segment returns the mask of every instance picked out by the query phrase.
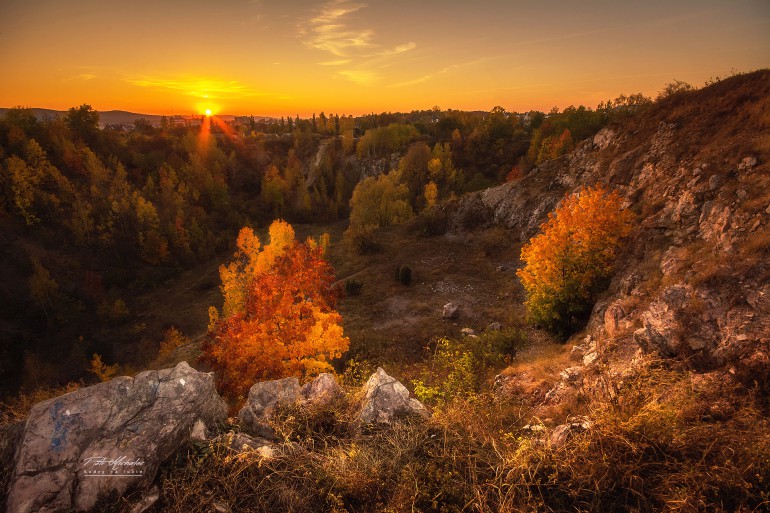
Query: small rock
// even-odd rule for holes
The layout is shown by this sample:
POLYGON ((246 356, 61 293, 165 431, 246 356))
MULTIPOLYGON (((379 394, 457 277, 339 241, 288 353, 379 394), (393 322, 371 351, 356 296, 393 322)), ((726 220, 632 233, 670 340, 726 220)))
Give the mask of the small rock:
POLYGON ((460 309, 459 305, 451 302, 444 305, 443 310, 443 318, 448 319, 455 319, 459 318, 460 314, 460 309))
POLYGON ((570 352, 570 357, 569 357, 571 361, 582 361, 583 357, 587 351, 587 347, 581 344, 579 345, 574 345, 570 352))
POLYGON ((584 366, 588 366, 594 363, 599 357, 598 353, 594 351, 592 351, 584 355, 582 361, 584 366))
POLYGON ((488 331, 501 331, 503 327, 501 323, 499 322, 493 322, 488 325, 487 330, 488 331))
POLYGON ((738 165, 738 169, 741 170, 745 170, 753 168, 757 163, 757 161, 756 157, 752 156, 747 156, 749 157, 744 157, 740 163, 738 165))
POLYGON ((564 369, 565 370, 561 371, 560 376, 564 382, 568 383, 571 385, 578 385, 582 384, 583 380, 583 372, 582 367, 575 366, 564 369))
POLYGON ((534 434, 537 434, 542 432, 546 430, 547 428, 542 424, 528 424, 521 428, 525 431, 528 431, 534 434))
POLYGON ((194 440, 203 441, 207 440, 207 435, 206 426, 204 422, 200 419, 198 419, 193 426, 190 434, 190 438, 194 440))
POLYGON ((216 441, 224 445, 236 453, 242 453, 251 452, 255 453, 264 459, 272 459, 275 455, 276 449, 272 443, 265 439, 257 437, 253 437, 243 433, 231 431, 216 438, 216 441))
POLYGON ((463 328, 462 327, 461 334, 466 337, 472 336, 476 336, 476 331, 471 328, 467 327, 463 328))
POLYGON ((741 200, 745 200, 747 198, 748 194, 745 189, 738 189, 736 192, 736 196, 741 200))
POLYGON ((714 174, 716 175, 712 175, 709 179, 709 188, 712 192, 713 191, 717 189, 722 185, 724 180, 722 176, 718 174, 714 174))
POLYGON ((766 208, 765 212, 769 215, 770 215, 770 205, 766 208))
POLYGON ((575 434, 582 433, 590 430, 593 426, 593 422, 586 417, 577 417, 570 422, 557 426, 551 433, 550 439, 552 446, 557 447, 557 448, 562 446, 575 434))
POLYGON ((368 424, 381 423, 391 423, 397 414, 415 414, 425 417, 430 416, 424 405, 416 399, 409 397, 409 391, 397 380, 386 373, 382 368, 378 368, 376 372, 370 377, 364 387, 365 396, 359 417, 361 421, 368 424))
POLYGON ((497 265, 496 271, 499 272, 503 272, 507 270, 507 267, 502 265, 498 266, 497 265))

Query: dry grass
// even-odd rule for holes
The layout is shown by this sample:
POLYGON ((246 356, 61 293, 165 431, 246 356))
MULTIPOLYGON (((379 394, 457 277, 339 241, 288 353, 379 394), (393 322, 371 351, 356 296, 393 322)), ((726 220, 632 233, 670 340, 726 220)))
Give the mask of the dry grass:
POLYGON ((564 445, 554 446, 544 437, 519 428, 527 419, 520 418, 518 410, 485 394, 447 404, 426 421, 405 417, 389 428, 360 426, 354 419, 356 402, 343 402, 322 410, 284 410, 273 425, 284 438, 274 459, 264 459, 254 453, 236 454, 220 444, 194 444, 161 471, 161 500, 151 511, 197 513, 218 509, 230 512, 365 512, 438 511, 442 512, 681 511, 762 511, 770 504, 770 432, 767 417, 758 410, 754 391, 733 385, 722 377, 702 378, 652 365, 635 376, 614 384, 619 393, 614 401, 595 405, 590 412, 594 428, 571 437, 564 445))

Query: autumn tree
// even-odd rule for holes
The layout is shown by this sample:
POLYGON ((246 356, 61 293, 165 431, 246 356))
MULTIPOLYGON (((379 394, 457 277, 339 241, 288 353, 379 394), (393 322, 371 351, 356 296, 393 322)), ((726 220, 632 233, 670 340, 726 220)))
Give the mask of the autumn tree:
POLYGON ((267 379, 275 379, 293 375, 308 376, 331 370, 330 362, 348 350, 349 340, 344 336, 339 313, 335 310, 337 294, 331 286, 334 281, 333 268, 323 257, 328 238, 317 241, 309 238, 305 243, 296 242, 292 227, 283 221, 275 221, 270 227, 270 243, 263 246, 250 228, 243 228, 238 238, 238 250, 232 263, 220 268, 224 303, 221 313, 212 306, 208 340, 204 343, 202 359, 219 371, 219 387, 230 397, 242 397, 254 382, 267 379))
POLYGON ((622 239, 628 235, 631 229, 632 213, 622 208, 622 200, 616 192, 609 192, 601 186, 582 189, 575 194, 565 197, 560 205, 541 226, 542 233, 534 237, 522 248, 521 256, 524 266, 517 273, 527 293, 526 303, 531 320, 562 336, 568 335, 589 313, 598 293, 605 288, 613 270, 613 265, 622 239))
POLYGON ((379 228, 402 222, 408 220, 413 214, 409 201, 409 191, 406 185, 400 183, 401 174, 397 171, 393 171, 385 175, 377 177, 369 177, 358 183, 353 192, 350 202, 351 210, 349 227, 345 233, 345 238, 358 247, 359 251, 365 252, 372 244, 374 232, 379 228))

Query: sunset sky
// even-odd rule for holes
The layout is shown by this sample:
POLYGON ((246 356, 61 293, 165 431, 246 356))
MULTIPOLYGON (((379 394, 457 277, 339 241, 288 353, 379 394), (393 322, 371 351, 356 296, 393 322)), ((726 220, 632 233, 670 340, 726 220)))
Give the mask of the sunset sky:
POLYGON ((711 77, 770 66, 770 0, 527 1, 519 0, 361 0, 134 0, 119 2, 104 0, 0 0, 0 107, 23 106, 64 109, 87 102, 98 110, 118 109, 150 114, 199 114, 208 108, 219 114, 287 115, 321 113, 357 114, 438 107, 487 110, 498 104, 513 112, 581 104, 594 107, 601 101, 637 91, 653 97, 668 82, 678 78, 699 86, 711 77))

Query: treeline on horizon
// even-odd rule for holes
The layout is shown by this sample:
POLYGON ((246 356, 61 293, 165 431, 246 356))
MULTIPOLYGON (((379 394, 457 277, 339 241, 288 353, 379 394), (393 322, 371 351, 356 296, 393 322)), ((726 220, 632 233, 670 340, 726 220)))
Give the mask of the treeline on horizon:
POLYGON ((10 108, 0 120, 0 241, 4 264, 0 269, 0 342, 0 394, 83 378, 93 353, 103 354, 105 361, 140 366, 156 353, 160 340, 150 338, 134 315, 134 298, 143 290, 154 287, 183 270, 229 252, 241 226, 261 227, 278 217, 294 223, 332 222, 349 217, 351 197, 357 184, 380 162, 379 169, 396 170, 415 213, 446 199, 524 176, 542 161, 561 156, 608 123, 631 114, 653 102, 640 94, 602 103, 596 110, 581 106, 548 112, 510 113, 498 106, 488 113, 432 110, 350 117, 326 116, 268 122, 254 120, 235 134, 211 124, 211 131, 165 124, 159 128, 139 119, 133 131, 99 128, 99 114, 87 105, 71 108, 63 118, 37 119, 29 108, 10 108), (426 198, 426 184, 441 179, 426 198))

